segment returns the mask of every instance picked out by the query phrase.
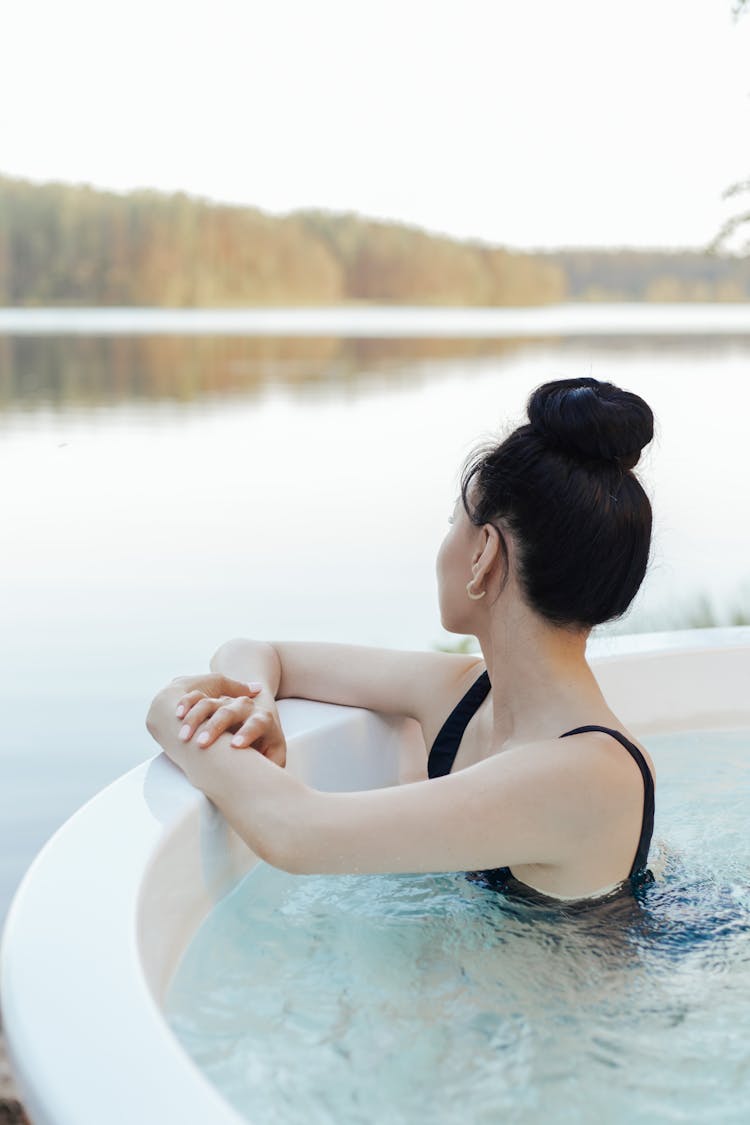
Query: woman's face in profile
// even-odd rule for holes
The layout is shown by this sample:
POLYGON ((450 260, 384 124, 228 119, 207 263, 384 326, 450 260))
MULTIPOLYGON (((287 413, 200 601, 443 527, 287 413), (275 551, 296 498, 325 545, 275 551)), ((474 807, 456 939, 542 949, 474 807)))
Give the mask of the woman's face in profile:
POLYGON ((440 614, 443 627, 449 632, 464 633, 468 613, 472 604, 468 599, 465 586, 472 579, 471 562, 471 552, 472 534, 476 529, 469 519, 459 495, 448 516, 449 527, 437 553, 436 568, 440 614))

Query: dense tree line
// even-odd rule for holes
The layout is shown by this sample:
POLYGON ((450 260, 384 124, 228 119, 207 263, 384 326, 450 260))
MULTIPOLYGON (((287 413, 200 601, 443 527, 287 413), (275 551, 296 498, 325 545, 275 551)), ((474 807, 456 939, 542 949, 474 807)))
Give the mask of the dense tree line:
POLYGON ((272 217, 252 208, 221 207, 180 194, 168 195, 147 190, 121 195, 80 186, 57 184, 36 185, 0 177, 0 302, 9 305, 80 304, 191 306, 264 302, 335 301, 341 298, 341 279, 335 263, 324 246, 297 219, 272 217))
POLYGON ((566 287, 560 268, 527 255, 453 241, 404 225, 374 222, 352 215, 313 211, 273 217, 254 208, 222 205, 180 194, 139 191, 124 195, 65 184, 37 185, 0 176, 0 305, 70 304, 200 306, 271 304, 327 304, 351 301, 444 304, 534 304, 562 300, 566 287))
POLYGON ((401 223, 376 221, 351 213, 306 210, 275 217, 255 208, 223 205, 185 195, 138 191, 123 195, 70 184, 38 184, 0 176, 0 305, 226 306, 366 302, 448 305, 524 306, 578 300, 742 300, 750 298, 750 272, 747 262, 690 252, 564 251, 557 253, 525 253, 474 241, 458 241, 401 223))
POLYGON ((698 302, 722 301, 746 301, 750 299, 750 259, 691 250, 664 250, 634 249, 598 250, 569 249, 548 254, 549 260, 562 268, 567 279, 568 299, 572 301, 698 302))
POLYGON ((405 224, 371 220, 352 213, 342 214, 320 211, 301 211, 296 213, 307 229, 322 239, 341 265, 347 298, 361 301, 486 306, 518 306, 555 303, 565 299, 566 285, 563 273, 555 263, 543 261, 534 255, 436 235, 405 224))

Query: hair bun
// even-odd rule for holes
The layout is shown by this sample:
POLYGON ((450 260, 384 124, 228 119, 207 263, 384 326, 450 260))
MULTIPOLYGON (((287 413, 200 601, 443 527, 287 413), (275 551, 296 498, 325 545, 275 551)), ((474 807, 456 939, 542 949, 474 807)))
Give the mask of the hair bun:
POLYGON ((631 469, 637 464, 642 449, 653 438, 653 414, 647 403, 638 395, 592 377, 552 381, 539 386, 532 394, 528 403, 528 417, 532 428, 553 446, 572 456, 617 463, 624 469, 631 469))

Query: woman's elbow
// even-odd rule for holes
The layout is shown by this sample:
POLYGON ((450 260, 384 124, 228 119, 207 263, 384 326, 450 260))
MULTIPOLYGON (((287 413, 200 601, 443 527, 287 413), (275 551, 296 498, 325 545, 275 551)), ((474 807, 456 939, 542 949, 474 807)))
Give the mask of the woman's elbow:
POLYGON ((210 672, 230 675, 232 669, 236 669, 237 662, 242 660, 259 648, 270 648, 267 642, 259 641, 244 637, 234 637, 222 643, 213 654, 209 663, 210 672))
POLYGON ((288 840, 278 838, 256 842, 253 849, 258 858, 276 868, 291 874, 305 874, 310 873, 306 865, 303 853, 288 840))
POLYGON ((223 657, 225 657, 229 650, 238 644, 239 638, 224 641, 216 650, 211 657, 209 664, 210 672, 215 673, 220 671, 219 665, 223 657))
POLYGON ((331 855, 325 849, 318 851, 294 841, 274 841, 268 850, 267 862, 274 866, 291 874, 300 875, 327 875, 353 873, 359 872, 348 855, 331 855))
POLYGON ((263 841, 264 859, 271 865, 292 874, 299 875, 332 873, 341 869, 335 865, 331 866, 326 847, 321 847, 303 813, 294 823, 287 822, 279 831, 268 834, 263 841))

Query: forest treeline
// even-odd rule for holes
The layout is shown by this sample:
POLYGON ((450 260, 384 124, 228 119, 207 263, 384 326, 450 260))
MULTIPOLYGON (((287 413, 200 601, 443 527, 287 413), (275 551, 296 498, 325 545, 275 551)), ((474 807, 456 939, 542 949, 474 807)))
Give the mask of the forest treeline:
POLYGON ((372 220, 357 214, 306 209, 278 217, 252 207, 224 205, 185 195, 143 190, 120 194, 72 184, 39 184, 0 175, 0 306, 95 305, 202 307, 290 304, 307 305, 359 302, 487 306, 527 306, 579 300, 700 301, 750 300, 750 260, 693 252, 567 250, 556 252, 524 252, 473 241, 459 241, 401 223, 372 220))
POLYGON ((548 260, 563 269, 567 284, 567 301, 697 302, 750 300, 750 257, 740 258, 690 250, 668 251, 644 249, 589 250, 573 249, 558 251, 546 256, 548 260))

